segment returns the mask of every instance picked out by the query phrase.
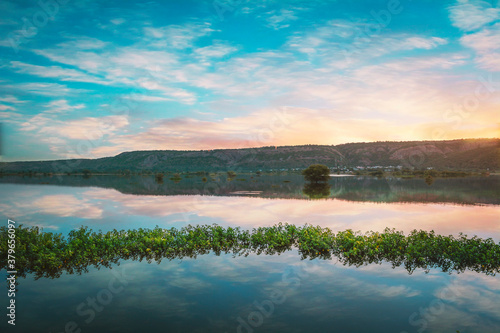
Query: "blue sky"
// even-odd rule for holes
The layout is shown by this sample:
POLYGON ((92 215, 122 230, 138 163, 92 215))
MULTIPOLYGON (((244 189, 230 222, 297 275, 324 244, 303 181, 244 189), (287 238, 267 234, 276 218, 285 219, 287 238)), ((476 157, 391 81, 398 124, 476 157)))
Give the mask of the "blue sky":
POLYGON ((123 151, 161 149, 204 149, 306 144, 333 144, 387 140, 432 140, 499 136, 500 80, 500 1, 447 1, 406 0, 364 1, 322 1, 234 0, 164 1, 160 2, 43 0, 39 1, 3 1, 0 5, 0 108, 4 139, 2 161, 112 156, 123 151))

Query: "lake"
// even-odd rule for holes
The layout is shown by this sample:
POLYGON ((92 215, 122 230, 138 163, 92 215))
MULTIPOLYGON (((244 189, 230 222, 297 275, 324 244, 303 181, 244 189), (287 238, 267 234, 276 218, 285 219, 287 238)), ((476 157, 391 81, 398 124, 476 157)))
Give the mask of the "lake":
MULTIPOLYGON (((417 269, 411 274, 403 267, 394 267, 389 263, 346 266, 335 259, 301 260, 297 249, 279 255, 256 255, 242 256, 206 254, 201 256, 155 262, 124 260, 110 268, 92 267, 82 274, 64 274, 57 278, 19 278, 16 296, 16 326, 13 330, 4 319, 0 324, 1 331, 37 332, 300 332, 500 332, 500 277, 470 271, 446 273, 436 268, 427 272, 417 269)), ((362 231, 383 231, 387 226, 407 233, 414 229, 433 230, 438 234, 458 236, 460 232, 500 242, 500 176, 436 179, 429 184, 422 179, 355 177, 333 177, 327 185, 307 185, 300 175, 238 175, 231 180, 220 174, 209 176, 206 182, 199 176, 183 176, 180 181, 156 180, 154 176, 93 176, 86 178, 78 176, 26 177, 5 176, 0 178, 0 215, 6 226, 8 217, 25 226, 41 226, 44 231, 66 234, 82 225, 98 230, 183 227, 187 225, 214 224, 250 229, 280 222, 298 225, 311 224, 329 228, 335 232, 349 229, 362 231)), ((7 297, 2 297, 3 310, 7 305, 7 297)))

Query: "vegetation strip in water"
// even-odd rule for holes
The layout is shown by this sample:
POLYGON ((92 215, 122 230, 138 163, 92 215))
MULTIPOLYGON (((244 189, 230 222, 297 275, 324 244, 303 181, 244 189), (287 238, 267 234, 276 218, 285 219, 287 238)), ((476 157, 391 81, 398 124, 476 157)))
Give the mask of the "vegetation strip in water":
MULTIPOLYGON (((459 237, 438 235, 433 231, 414 230, 405 236, 402 232, 387 228, 383 233, 369 231, 364 234, 350 230, 334 233, 330 229, 312 225, 298 226, 281 223, 270 227, 259 227, 251 230, 213 225, 186 226, 180 229, 173 228, 167 229, 162 228, 96 232, 86 227, 71 231, 66 239, 62 234, 44 232, 37 227, 27 227, 19 226, 16 231, 16 261, 20 277, 32 272, 36 278, 45 277, 59 277, 64 271, 70 274, 86 272, 88 266, 109 267, 123 259, 143 260, 160 262, 164 258, 171 260, 177 258, 194 257, 212 252, 218 255, 222 253, 230 253, 234 255, 263 254, 279 254, 297 247, 302 259, 331 259, 335 256, 343 265, 353 265, 357 267, 366 264, 388 262, 395 267, 404 266, 410 274, 417 268, 422 268, 427 271, 433 268, 440 268, 445 272, 461 272, 468 270, 494 275, 500 271, 500 243, 495 243, 491 238, 481 239, 476 236, 469 238, 461 233, 459 237)), ((8 231, 6 227, 0 227, 0 268, 7 268, 7 247, 8 231)))

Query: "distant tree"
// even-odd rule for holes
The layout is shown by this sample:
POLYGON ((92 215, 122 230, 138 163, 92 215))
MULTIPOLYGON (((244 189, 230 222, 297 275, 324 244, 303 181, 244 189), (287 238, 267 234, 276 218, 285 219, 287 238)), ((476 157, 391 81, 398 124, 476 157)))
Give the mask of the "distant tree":
POLYGON ((330 176, 330 171, 328 167, 324 165, 318 164, 313 164, 315 165, 310 165, 309 167, 302 171, 302 175, 303 175, 306 181, 315 182, 315 183, 320 182, 325 182, 329 180, 330 176))
POLYGON ((237 174, 233 171, 228 171, 227 174, 228 178, 235 178, 237 174))

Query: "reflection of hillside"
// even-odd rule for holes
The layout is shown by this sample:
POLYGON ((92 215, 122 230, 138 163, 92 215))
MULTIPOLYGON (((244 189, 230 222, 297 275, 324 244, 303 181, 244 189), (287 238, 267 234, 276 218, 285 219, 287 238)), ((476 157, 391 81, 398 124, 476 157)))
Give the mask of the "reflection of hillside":
POLYGON ((144 195, 203 195, 226 196, 249 196, 247 197, 309 199, 311 196, 351 201, 388 202, 450 203, 463 204, 500 204, 499 176, 436 179, 432 185, 427 185, 424 179, 411 179, 360 177, 334 177, 329 182, 329 190, 306 189, 304 193, 305 184, 301 175, 270 176, 266 175, 260 176, 241 175, 230 181, 221 176, 216 181, 210 180, 204 183, 201 177, 182 178, 180 182, 175 182, 165 177, 163 183, 157 182, 153 176, 132 176, 128 177, 110 176, 93 176, 86 179, 80 176, 26 177, 8 176, 0 178, 0 183, 37 184, 82 187, 97 187, 114 189, 125 194, 144 195))

